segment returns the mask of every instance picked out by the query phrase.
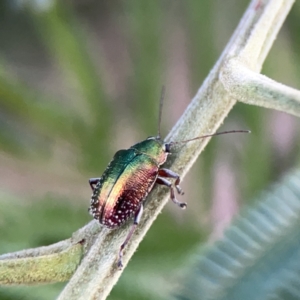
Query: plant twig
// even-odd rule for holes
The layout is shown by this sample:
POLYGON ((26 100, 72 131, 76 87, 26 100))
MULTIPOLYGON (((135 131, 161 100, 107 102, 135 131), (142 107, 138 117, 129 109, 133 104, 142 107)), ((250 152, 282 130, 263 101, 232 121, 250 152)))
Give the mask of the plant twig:
POLYGON ((1 257, 0 270, 0 284, 10 285, 15 284, 49 283, 52 282, 62 282, 68 280, 74 272, 79 264, 82 257, 83 251, 82 243, 78 243, 65 249, 59 246, 60 251, 49 254, 49 249, 53 250, 54 246, 46 247, 48 251, 44 251, 43 247, 35 249, 29 249, 25 251, 13 253, 12 255, 6 255, 6 257, 1 257))
POLYGON ((261 70, 262 64, 268 53, 276 37, 276 36, 295 0, 284 0, 280 1, 263 1, 257 6, 257 10, 261 10, 261 16, 254 25, 247 40, 241 39, 241 47, 232 52, 220 73, 220 78, 226 90, 237 100, 245 103, 283 111, 300 117, 300 91, 294 89, 286 86, 258 73, 261 70))
POLYGON ((36 248, 23 250, 6 254, 0 255, 0 266, 1 264, 1 260, 12 259, 24 258, 41 256, 50 255, 52 254, 61 252, 70 247, 71 243, 70 244, 70 239, 62 241, 48 246, 46 246, 36 248))
POLYGON ((239 101, 250 104, 278 110, 300 117, 300 91, 277 82, 261 74, 254 72, 236 59, 230 59, 226 65, 226 69, 222 72, 221 76, 224 86, 233 97, 239 101))

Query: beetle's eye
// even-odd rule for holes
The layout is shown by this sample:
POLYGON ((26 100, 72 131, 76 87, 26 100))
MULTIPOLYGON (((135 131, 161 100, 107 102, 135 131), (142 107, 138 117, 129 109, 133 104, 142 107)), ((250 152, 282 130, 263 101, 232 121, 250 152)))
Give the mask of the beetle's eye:
POLYGON ((165 152, 170 153, 171 151, 170 147, 171 149, 170 145, 171 147, 171 145, 167 143, 165 145, 164 143, 165 151, 165 152))

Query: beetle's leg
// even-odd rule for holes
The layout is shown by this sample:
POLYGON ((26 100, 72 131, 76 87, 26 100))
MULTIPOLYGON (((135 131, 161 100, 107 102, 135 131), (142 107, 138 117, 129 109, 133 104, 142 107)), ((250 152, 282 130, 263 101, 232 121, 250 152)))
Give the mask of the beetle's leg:
POLYGON ((157 177, 156 182, 157 183, 169 187, 170 191, 170 197, 172 201, 183 209, 185 209, 187 206, 187 204, 182 202, 180 202, 176 199, 173 187, 172 188, 172 183, 165 179, 166 178, 157 177))
POLYGON ((159 177, 174 178, 175 180, 175 187, 177 191, 180 195, 183 195, 184 193, 179 185, 180 181, 180 176, 176 173, 171 170, 163 168, 158 171, 158 173, 159 177))
POLYGON ((141 204, 140 208, 136 211, 134 219, 134 222, 125 240, 121 246, 119 251, 118 268, 121 269, 122 269, 123 265, 122 263, 123 251, 125 247, 131 238, 136 228, 140 221, 143 211, 143 205, 141 204))
POLYGON ((90 178, 89 181, 89 183, 91 187, 92 191, 94 191, 95 187, 95 185, 99 182, 101 178, 90 178))

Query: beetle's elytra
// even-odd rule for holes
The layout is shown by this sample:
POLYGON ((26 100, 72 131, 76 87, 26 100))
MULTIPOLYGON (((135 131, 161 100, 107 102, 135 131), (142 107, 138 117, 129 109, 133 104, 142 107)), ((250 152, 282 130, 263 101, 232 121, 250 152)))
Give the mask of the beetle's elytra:
MULTIPOLYGON (((170 190, 170 199, 181 208, 186 208, 186 203, 179 202, 175 196, 173 185, 168 179, 171 178, 175 179, 174 186, 179 194, 184 194, 179 186, 180 180, 180 176, 173 171, 160 167, 165 163, 170 152, 173 144, 188 142, 194 140, 211 136, 234 132, 248 132, 250 131, 227 131, 195 138, 190 140, 166 143, 160 138, 160 134, 156 137, 151 137, 134 145, 126 150, 119 150, 114 156, 112 160, 100 178, 92 178, 88 181, 93 191, 89 211, 93 217, 103 225, 112 229, 120 227, 130 218, 134 216, 134 223, 124 242, 120 248, 118 262, 118 267, 122 268, 122 258, 123 250, 130 239, 141 217, 143 209, 143 202, 156 183, 167 186, 170 190)), ((163 94, 162 93, 159 118, 159 124, 160 122, 161 111, 163 94)))

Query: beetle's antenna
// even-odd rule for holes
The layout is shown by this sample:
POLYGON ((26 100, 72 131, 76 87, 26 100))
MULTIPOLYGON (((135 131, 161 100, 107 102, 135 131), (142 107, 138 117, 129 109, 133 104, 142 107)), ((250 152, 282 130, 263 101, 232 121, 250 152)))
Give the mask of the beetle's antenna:
POLYGON ((162 87, 160 100, 159 105, 159 109, 158 126, 158 138, 162 137, 161 136, 161 118, 162 114, 163 102, 165 95, 165 86, 163 85, 162 87))
POLYGON ((172 146, 174 144, 186 143, 192 141, 199 139, 215 136, 220 135, 232 133, 251 133, 251 131, 249 130, 230 130, 232 131, 217 132, 217 133, 201 136, 194 138, 186 140, 180 141, 172 142, 171 141, 169 145, 172 146))

